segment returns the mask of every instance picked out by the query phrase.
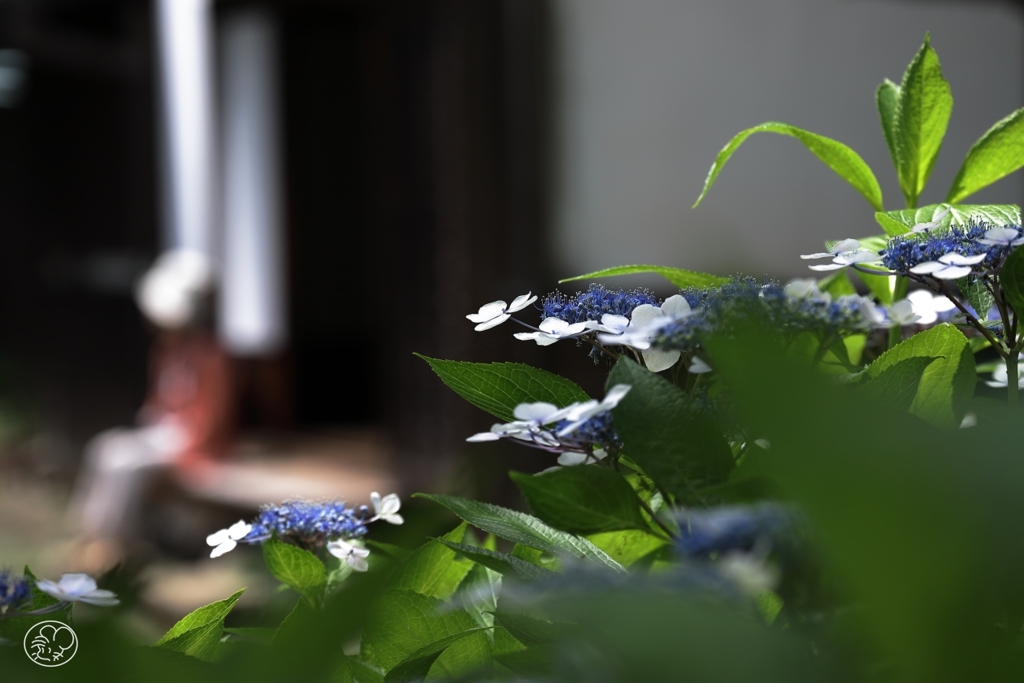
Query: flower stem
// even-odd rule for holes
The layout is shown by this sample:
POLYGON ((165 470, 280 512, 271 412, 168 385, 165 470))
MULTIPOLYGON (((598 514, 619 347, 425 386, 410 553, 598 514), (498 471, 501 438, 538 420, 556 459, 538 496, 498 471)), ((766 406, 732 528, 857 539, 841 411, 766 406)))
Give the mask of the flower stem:
POLYGON ((1007 399, 1010 407, 1015 408, 1018 406, 1019 384, 1018 373, 1019 368, 1017 354, 1009 354, 1005 359, 1007 371, 1007 399))

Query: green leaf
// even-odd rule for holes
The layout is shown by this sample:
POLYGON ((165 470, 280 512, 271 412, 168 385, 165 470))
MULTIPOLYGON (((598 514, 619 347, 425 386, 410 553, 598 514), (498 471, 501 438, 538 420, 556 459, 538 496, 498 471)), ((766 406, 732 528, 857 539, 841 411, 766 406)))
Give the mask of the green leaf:
POLYGON ((977 313, 980 319, 985 320, 996 299, 986 286, 983 280, 971 277, 966 277, 957 280, 957 284, 964 296, 977 313))
MULTIPOLYGON (((494 624, 492 615, 497 608, 498 599, 502 584, 502 574, 493 570, 481 563, 476 563, 459 586, 452 599, 454 603, 460 605, 471 617, 478 626, 491 628, 494 624)), ((494 638, 494 631, 487 634, 493 644, 494 638)), ((494 539, 493 535, 489 535, 492 547, 494 539)), ((493 547, 481 549, 494 552, 493 547)), ((480 549, 474 545, 465 547, 480 549)))
POLYGON ((242 639, 253 641, 263 644, 269 644, 273 642, 276 633, 276 629, 266 628, 244 627, 238 628, 224 628, 222 632, 238 636, 242 639))
POLYGON ((412 553, 395 571, 392 588, 409 590, 428 596, 446 601, 455 591, 473 566, 471 561, 458 558, 455 552, 445 545, 449 542, 459 544, 465 539, 467 524, 463 523, 439 539, 429 541, 412 553))
POLYGON ((408 590, 387 590, 378 599, 363 630, 361 654, 372 664, 378 665, 388 673, 430 646, 453 636, 463 636, 452 640, 430 668, 436 673, 452 678, 480 667, 490 660, 490 642, 466 611, 453 608, 438 600, 408 590))
POLYGON ((894 166, 898 171, 899 165, 895 139, 895 113, 900 90, 898 86, 886 78, 876 91, 876 102, 884 135, 894 166))
POLYGON ((513 412, 517 404, 531 402, 546 402, 562 407, 577 402, 587 401, 591 398, 574 382, 549 372, 520 363, 475 363, 435 359, 418 354, 414 354, 428 363, 445 384, 472 404, 506 422, 514 420, 513 412))
POLYGON ((894 295, 896 276, 882 275, 874 275, 861 272, 857 272, 857 277, 862 281, 881 304, 887 306, 892 304, 894 299, 894 295))
POLYGON ((155 646, 180 652, 208 662, 213 658, 223 634, 223 621, 245 590, 241 589, 226 599, 209 604, 194 611, 176 623, 161 639, 156 642, 155 646))
POLYGON ((703 189, 693 207, 699 205, 726 163, 738 147, 749 137, 755 133, 766 132, 790 136, 799 140, 810 151, 864 196, 875 209, 880 211, 884 208, 881 189, 875 176, 869 167, 857 153, 847 146, 837 141, 787 124, 776 122, 767 122, 743 131, 734 136, 720 152, 709 170, 703 189))
POLYGON ((425 679, 435 661, 452 645, 466 637, 490 629, 484 628, 475 628, 451 635, 429 644, 412 653, 390 670, 384 678, 384 683, 411 683, 425 679))
POLYGON ((565 637, 573 626, 564 622, 550 622, 519 613, 504 611, 499 611, 494 614, 495 622, 504 628, 525 646, 540 646, 552 644, 565 637))
POLYGON ((530 681, 536 680, 541 681, 556 680, 551 677, 554 671, 553 662, 557 653, 546 647, 533 647, 511 652, 495 654, 494 659, 520 679, 530 681))
MULTIPOLYGON (((69 604, 58 611, 43 614, 17 617, 6 617, 0 618, 0 639, 15 641, 20 641, 31 627, 38 622, 48 620, 57 620, 72 626, 72 615, 73 605, 69 604)), ((17 611, 21 613, 34 611, 57 605, 60 601, 38 589, 36 584, 37 578, 31 571, 29 567, 25 566, 23 574, 30 588, 30 597, 25 603, 21 603, 17 611)))
POLYGON ((898 236, 909 232, 916 224, 932 222, 948 208, 949 212, 939 221, 936 229, 948 229, 951 225, 964 226, 971 222, 983 222, 996 226, 1019 226, 1021 222, 1020 208, 1015 205, 966 205, 933 204, 918 208, 876 213, 874 218, 889 236, 898 236))
POLYGON ((627 453, 662 490, 680 500, 687 500, 698 489, 725 481, 734 464, 730 449, 717 427, 694 407, 686 394, 667 380, 641 367, 632 360, 623 357, 614 367, 607 381, 608 385, 621 384, 631 385, 632 389, 613 411, 614 424, 627 453))
POLYGON ((822 292, 827 292, 834 298, 846 295, 856 294, 857 291, 850 279, 849 271, 846 269, 841 269, 828 276, 818 280, 818 289, 822 292))
POLYGON ((910 409, 912 413, 938 426, 955 429, 959 425, 974 390, 976 379, 974 360, 969 343, 962 333, 951 324, 942 324, 917 334, 884 353, 867 368, 868 378, 877 378, 887 369, 908 358, 927 357, 937 359, 925 369, 910 409))
POLYGON ((508 554, 468 545, 440 540, 445 546, 479 564, 502 575, 514 577, 524 581, 536 580, 552 574, 552 572, 537 565, 508 554))
POLYGON ((665 546, 666 541, 646 531, 634 530, 622 530, 589 535, 587 538, 625 567, 629 567, 635 562, 665 546))
POLYGON ((909 411, 918 391, 924 373, 928 366, 937 360, 935 357, 920 356, 906 358, 886 368, 876 375, 862 382, 860 389, 866 392, 879 404, 896 411, 909 411))
POLYGON ((280 541, 272 537, 263 543, 263 553, 265 562, 270 573, 277 579, 295 590, 312 606, 318 605, 323 596, 327 582, 326 567, 317 557, 305 550, 280 541))
POLYGON ((894 116, 895 120, 894 135, 897 154, 897 169, 900 185, 909 207, 914 207, 931 173, 945 134, 953 103, 949 85, 943 76, 937 55, 930 45, 930 38, 926 35, 925 41, 905 72, 899 90, 894 116))
POLYGON ((1024 317, 1024 250, 1017 248, 1011 252, 1004 262, 999 275, 1001 288, 1008 302, 1018 319, 1024 317))
POLYGON ((348 663, 352 670, 356 683, 383 683, 384 679, 384 672, 377 667, 365 661, 358 657, 352 656, 347 657, 348 663))
POLYGON ((1015 111, 996 123, 972 145, 947 195, 947 202, 957 202, 1024 166, 1024 108, 1015 111))
POLYGON ((560 280, 559 284, 574 281, 635 274, 654 273, 663 277, 679 288, 716 286, 728 282, 729 278, 675 268, 651 265, 626 265, 601 270, 560 280))
POLYGON ((520 489, 533 514, 553 527, 577 534, 585 534, 625 529, 649 529, 648 525, 641 512, 639 497, 621 475, 607 468, 593 465, 583 465, 563 468, 535 475, 511 472, 510 476, 520 489))
POLYGON ((416 493, 414 497, 422 497, 446 507, 463 519, 484 531, 494 534, 499 537, 556 555, 566 554, 582 559, 588 559, 611 569, 622 572, 623 568, 605 553, 588 541, 575 535, 552 528, 535 517, 527 514, 490 504, 448 495, 416 493))

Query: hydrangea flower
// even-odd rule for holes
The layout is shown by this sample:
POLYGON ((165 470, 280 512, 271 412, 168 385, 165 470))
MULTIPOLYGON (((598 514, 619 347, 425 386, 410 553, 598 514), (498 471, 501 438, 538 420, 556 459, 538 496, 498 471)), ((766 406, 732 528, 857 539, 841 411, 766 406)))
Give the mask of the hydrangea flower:
POLYGON ((481 306, 476 314, 470 314, 465 317, 476 324, 475 331, 483 331, 501 324, 510 318, 511 314, 519 311, 536 301, 538 297, 534 296, 529 292, 524 295, 517 296, 510 305, 501 299, 481 306))
POLYGON ((246 540, 251 543, 265 540, 275 533, 280 537, 290 538, 306 545, 320 545, 325 541, 340 538, 351 538, 364 535, 366 531, 365 522, 355 509, 349 508, 342 501, 316 502, 297 499, 286 501, 279 505, 267 505, 262 507, 246 540))
POLYGON ((653 372, 658 372, 671 368, 679 359, 681 353, 677 350, 652 348, 651 342, 660 330, 669 324, 691 315, 693 311, 687 300, 682 295, 675 295, 668 298, 659 306, 644 303, 632 311, 630 325, 619 334, 603 333, 599 335, 599 340, 604 344, 628 346, 640 350, 647 368, 653 372))
POLYGON ((963 227, 953 227, 948 230, 925 233, 899 235, 889 240, 884 249, 879 252, 883 266, 894 273, 907 274, 917 265, 927 262, 937 262, 945 255, 955 253, 968 257, 983 255, 985 264, 993 264, 1007 252, 1005 248, 983 244, 978 241, 984 237, 990 226, 971 224, 963 227))
POLYGON ((915 307, 912 301, 908 299, 903 299, 892 304, 887 311, 889 324, 896 326, 903 326, 915 323, 921 320, 921 316, 916 312, 915 307))
POLYGON ((589 321, 604 321, 604 315, 628 317, 634 309, 643 304, 658 305, 658 299, 651 291, 641 288, 622 290, 610 290, 599 284, 591 284, 587 290, 570 296, 557 292, 547 295, 542 302, 542 315, 546 318, 558 318, 570 324, 589 321))
POLYGON ((550 317, 544 319, 540 324, 538 330, 533 332, 515 333, 515 338, 525 341, 534 341, 540 346, 550 345, 562 339, 578 337, 585 334, 593 328, 593 323, 587 322, 569 323, 558 318, 550 317))
POLYGON ((630 390, 629 385, 618 384, 612 387, 603 401, 592 400, 574 403, 561 408, 545 402, 519 404, 514 411, 515 421, 503 424, 494 424, 490 431, 476 434, 468 438, 469 442, 495 441, 504 438, 512 438, 543 450, 560 453, 559 465, 574 465, 606 457, 605 447, 618 444, 618 438, 612 426, 610 410, 614 409, 630 390))
POLYGON ((226 529, 222 529, 208 536, 206 541, 209 546, 214 546, 209 557, 216 558, 232 550, 237 546, 237 542, 243 539, 251 532, 252 525, 240 520, 226 529))
POLYGON ((920 318, 915 322, 920 325, 929 325, 946 316, 956 308, 954 303, 944 296, 936 295, 927 290, 919 289, 908 294, 907 299, 911 302, 914 312, 920 318))
POLYGON ((36 584, 39 590, 62 602, 72 603, 79 602, 100 606, 114 606, 120 603, 114 593, 108 590, 99 589, 94 579, 87 574, 81 573, 64 573, 59 582, 42 579, 38 580, 36 584))
POLYGON ((342 560, 355 571, 365 572, 369 568, 366 559, 370 553, 369 549, 356 544, 350 543, 342 539, 338 539, 327 543, 328 552, 334 556, 342 560))
POLYGON ((911 233, 925 233, 940 227, 943 220, 950 212, 950 207, 948 207, 939 213, 933 215, 933 219, 930 221, 917 223, 911 227, 911 233))
POLYGON ((16 576, 10 568, 0 568, 0 609, 8 607, 13 607, 29 598, 31 591, 28 583, 23 576, 16 576))
POLYGON ((976 239, 978 243, 991 246, 999 246, 1009 248, 1019 246, 1024 243, 1024 237, 1021 236, 1020 229, 1009 227, 996 227, 986 231, 983 237, 976 239))
POLYGON ((809 259, 832 258, 832 263, 825 265, 815 265, 809 266, 811 270, 820 271, 828 271, 843 268, 858 263, 876 262, 880 256, 875 252, 861 248, 860 242, 853 239, 844 239, 828 247, 830 251, 801 255, 801 259, 809 259))
POLYGON ((378 520, 382 520, 394 525, 399 525, 403 524, 404 520, 401 515, 397 514, 401 506, 400 500, 398 494, 390 494, 382 498, 377 491, 371 492, 371 503, 374 510, 374 517, 369 520, 370 522, 378 520))
POLYGON ((987 254, 979 254, 971 256, 965 256, 956 252, 950 252, 939 257, 937 261, 928 261, 920 263, 910 268, 909 272, 920 275, 929 275, 935 278, 945 280, 953 280, 965 277, 972 272, 972 266, 980 263, 985 260, 987 254))

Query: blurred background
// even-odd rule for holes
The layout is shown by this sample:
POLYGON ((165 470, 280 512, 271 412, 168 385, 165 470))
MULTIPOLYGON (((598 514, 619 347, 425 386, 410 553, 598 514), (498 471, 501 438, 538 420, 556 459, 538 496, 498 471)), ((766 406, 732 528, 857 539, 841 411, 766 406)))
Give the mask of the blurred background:
MULTIPOLYGON (((464 317, 487 301, 554 290, 557 279, 613 265, 647 262, 726 274, 741 272, 787 277, 805 273, 798 254, 817 250, 823 240, 878 233, 869 204, 792 139, 764 135, 747 141, 699 209, 691 210, 714 155, 734 133, 767 120, 784 121, 842 141, 860 153, 879 177, 889 210, 903 207, 874 106, 874 89, 886 77, 897 81, 929 30, 957 104, 924 203, 941 201, 969 145, 993 123, 1024 103, 1024 1, 777 0, 0 0, 0 436, 0 564, 23 565, 54 578, 85 563, 66 507, 91 437, 113 427, 130 427, 154 384, 147 368, 153 336, 134 299, 135 284, 162 251, 184 248, 206 254, 215 267, 217 290, 212 329, 231 366, 232 445, 201 477, 169 472, 146 485, 136 534, 120 556, 133 571, 140 623, 161 624, 248 581, 254 606, 274 592, 242 555, 208 560, 205 535, 255 511, 257 505, 296 496, 366 502, 370 491, 452 490, 500 499, 507 469, 540 470, 548 459, 496 446, 466 448, 463 439, 491 422, 447 389, 413 353, 470 361, 522 361, 567 373, 598 396, 603 375, 570 345, 542 350, 515 342, 507 328, 477 335, 464 317)), ((1021 203, 1024 182, 1015 174, 970 199, 979 203, 1021 203)), ((631 278, 621 285, 661 285, 631 278)))

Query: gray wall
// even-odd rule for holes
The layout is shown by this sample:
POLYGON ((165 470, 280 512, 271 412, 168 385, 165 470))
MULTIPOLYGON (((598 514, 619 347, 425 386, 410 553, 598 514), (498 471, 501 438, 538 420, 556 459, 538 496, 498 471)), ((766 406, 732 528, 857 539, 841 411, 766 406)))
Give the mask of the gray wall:
MULTIPOLYGON (((955 100, 947 138, 921 204, 942 201, 968 147, 994 122, 1024 104, 1024 15, 1003 5, 973 2, 943 4, 834 0, 555 0, 555 115, 553 247, 559 272, 569 275, 618 264, 650 263, 723 273, 742 272, 785 276, 809 273, 797 254, 817 251, 823 240, 879 233, 870 204, 792 138, 762 133, 749 138, 733 157, 700 207, 691 210, 712 160, 728 139, 740 130, 772 119, 792 124, 849 144, 872 167, 881 184, 887 210, 903 208, 903 201, 880 129, 874 102, 874 89, 886 77, 897 82, 929 30, 955 100)), ((1018 172, 970 198, 968 202, 1022 203, 1024 176, 1018 172)))

